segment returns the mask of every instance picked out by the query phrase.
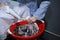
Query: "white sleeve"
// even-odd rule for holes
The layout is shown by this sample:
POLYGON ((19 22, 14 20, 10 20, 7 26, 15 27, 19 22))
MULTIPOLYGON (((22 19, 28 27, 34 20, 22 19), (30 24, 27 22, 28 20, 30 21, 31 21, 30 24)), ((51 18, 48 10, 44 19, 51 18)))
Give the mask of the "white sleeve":
POLYGON ((26 6, 25 5, 25 9, 23 13, 22 17, 26 19, 30 18, 30 9, 26 6))
POLYGON ((25 5, 18 7, 14 8, 14 9, 20 17, 22 19, 27 19, 25 18, 30 17, 30 9, 25 5))
POLYGON ((18 19, 20 19, 19 15, 17 15, 17 13, 12 9, 8 7, 7 8, 7 12, 11 15, 17 18, 18 19))
POLYGON ((20 19, 20 16, 15 13, 17 12, 14 12, 11 8, 10 10, 10 14, 15 17, 19 19, 20 19))

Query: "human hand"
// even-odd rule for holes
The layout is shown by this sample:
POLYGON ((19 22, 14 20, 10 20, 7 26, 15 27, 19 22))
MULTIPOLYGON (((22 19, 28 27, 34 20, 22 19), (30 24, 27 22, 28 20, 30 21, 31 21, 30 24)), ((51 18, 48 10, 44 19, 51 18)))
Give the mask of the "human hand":
POLYGON ((34 17, 30 17, 28 20, 28 22, 30 22, 31 23, 36 21, 37 20, 36 17, 32 16, 34 17))

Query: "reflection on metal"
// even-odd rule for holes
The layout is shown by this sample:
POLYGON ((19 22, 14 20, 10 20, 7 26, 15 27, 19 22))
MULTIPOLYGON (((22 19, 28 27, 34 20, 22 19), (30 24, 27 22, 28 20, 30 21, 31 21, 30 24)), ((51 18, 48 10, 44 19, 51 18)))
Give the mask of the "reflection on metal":
POLYGON ((47 30, 44 31, 55 36, 60 37, 60 35, 57 34, 47 30))

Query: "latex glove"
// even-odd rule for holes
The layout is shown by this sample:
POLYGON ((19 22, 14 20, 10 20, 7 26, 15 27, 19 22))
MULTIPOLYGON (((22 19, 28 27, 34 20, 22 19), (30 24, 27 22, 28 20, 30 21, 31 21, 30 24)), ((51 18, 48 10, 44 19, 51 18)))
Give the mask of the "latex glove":
POLYGON ((36 17, 32 16, 34 17, 30 17, 28 20, 28 22, 30 22, 31 23, 36 21, 37 20, 36 17))

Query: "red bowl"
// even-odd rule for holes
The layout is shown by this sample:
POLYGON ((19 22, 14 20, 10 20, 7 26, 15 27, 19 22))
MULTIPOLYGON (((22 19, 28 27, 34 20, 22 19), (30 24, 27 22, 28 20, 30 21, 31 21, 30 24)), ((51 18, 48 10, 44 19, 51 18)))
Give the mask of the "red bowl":
POLYGON ((18 36, 14 34, 13 33, 14 29, 18 26, 16 25, 22 25, 29 24, 28 21, 24 20, 23 21, 15 23, 16 24, 11 25, 9 29, 8 28, 8 33, 13 37, 16 39, 21 40, 32 40, 36 39, 42 35, 44 31, 45 27, 45 23, 42 19, 41 21, 37 20, 36 22, 38 26, 40 31, 38 31, 40 32, 36 34, 31 36, 25 36, 27 37, 23 36, 18 36))

